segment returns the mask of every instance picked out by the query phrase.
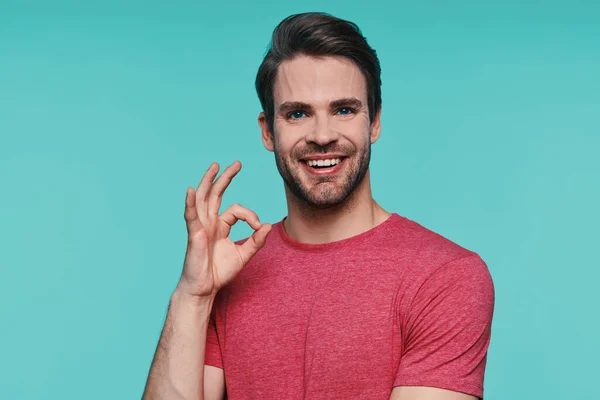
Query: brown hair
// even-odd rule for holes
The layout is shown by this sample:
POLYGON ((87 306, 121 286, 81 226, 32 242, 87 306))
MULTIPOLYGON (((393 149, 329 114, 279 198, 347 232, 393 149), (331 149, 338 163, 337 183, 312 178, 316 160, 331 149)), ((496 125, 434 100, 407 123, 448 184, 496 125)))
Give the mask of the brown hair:
POLYGON ((337 18, 327 13, 315 12, 291 15, 279 23, 273 32, 269 48, 258 70, 255 86, 270 130, 273 134, 274 112, 273 87, 279 65, 286 60, 291 59, 300 54, 316 57, 331 56, 340 56, 351 60, 361 71, 366 79, 369 116, 372 121, 381 106, 381 69, 375 50, 371 48, 355 23, 337 18))

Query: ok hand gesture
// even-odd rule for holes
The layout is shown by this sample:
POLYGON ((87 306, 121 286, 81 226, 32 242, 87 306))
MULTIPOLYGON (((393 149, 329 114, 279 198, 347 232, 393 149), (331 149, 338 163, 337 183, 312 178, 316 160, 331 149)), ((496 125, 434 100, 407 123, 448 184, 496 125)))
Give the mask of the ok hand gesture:
POLYGON ((213 296, 224 286, 231 282, 240 271, 264 244, 271 229, 271 224, 261 224, 257 215, 252 211, 236 203, 219 215, 222 198, 224 192, 234 177, 241 170, 241 163, 236 161, 224 171, 218 179, 214 181, 219 169, 217 162, 212 164, 202 179, 196 191, 191 187, 187 189, 184 214, 187 226, 188 242, 183 271, 176 290, 182 293, 198 297, 213 296), (229 237, 231 227, 239 220, 245 221, 256 231, 241 245, 236 245, 229 237))

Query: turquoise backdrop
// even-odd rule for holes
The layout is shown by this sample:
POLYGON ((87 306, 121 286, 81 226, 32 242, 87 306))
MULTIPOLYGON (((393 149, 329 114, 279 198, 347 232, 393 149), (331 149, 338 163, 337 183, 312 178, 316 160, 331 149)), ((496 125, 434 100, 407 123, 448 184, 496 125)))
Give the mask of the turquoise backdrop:
MULTIPOLYGON (((388 210, 398 212, 480 254, 489 266, 496 286, 496 309, 485 384, 486 400, 527 399, 598 399, 598 305, 600 197, 600 2, 594 1, 456 1, 305 1, 301 2, 97 1, 0 1, 0 399, 140 399, 171 294, 180 274, 186 243, 183 209, 186 186, 195 186, 212 160, 226 165, 239 158, 245 166, 225 196, 224 207, 236 201, 256 211, 263 221, 277 222, 286 215, 283 187, 271 154, 263 148, 256 120, 260 106, 252 84, 275 24, 292 13, 320 10, 357 22, 381 58, 383 87, 382 137, 373 148, 372 177, 375 198, 388 210)), ((249 234, 249 227, 239 225, 232 234, 236 240, 249 234)))

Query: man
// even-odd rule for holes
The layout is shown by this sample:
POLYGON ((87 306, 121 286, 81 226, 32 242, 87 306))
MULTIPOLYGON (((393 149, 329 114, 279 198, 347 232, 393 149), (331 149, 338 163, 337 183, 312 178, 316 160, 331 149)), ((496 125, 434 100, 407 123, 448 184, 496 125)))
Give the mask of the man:
POLYGON ((255 85, 263 108, 259 121, 264 146, 275 155, 276 164, 284 183, 289 216, 274 225, 261 224, 256 214, 236 203, 219 215, 222 194, 242 165, 236 161, 215 180, 220 166, 212 164, 195 191, 188 187, 185 212, 189 240, 182 276, 174 292, 144 394, 144 399, 309 399, 336 399, 463 400, 483 398, 483 381, 494 303, 494 287, 487 268, 479 256, 406 218, 386 211, 372 199, 369 174, 370 146, 379 139, 381 105, 379 60, 355 25, 322 13, 306 13, 285 18, 273 32, 271 47, 259 69, 255 85), (231 226, 241 218, 256 231, 246 240, 235 243, 228 238, 231 226))

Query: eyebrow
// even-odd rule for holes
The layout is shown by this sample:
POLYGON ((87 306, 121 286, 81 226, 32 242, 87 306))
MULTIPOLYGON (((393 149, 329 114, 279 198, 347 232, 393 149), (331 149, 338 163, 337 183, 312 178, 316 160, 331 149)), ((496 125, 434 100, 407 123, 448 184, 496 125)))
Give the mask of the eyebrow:
MULTIPOLYGON (((292 111, 301 110, 309 112, 313 112, 314 108, 309 104, 301 102, 293 101, 288 101, 290 102, 285 102, 280 105, 278 110, 279 114, 286 114, 292 111)), ((358 110, 363 108, 363 103, 359 99, 355 98, 341 98, 333 101, 329 103, 329 108, 333 110, 345 107, 350 107, 358 110)))

